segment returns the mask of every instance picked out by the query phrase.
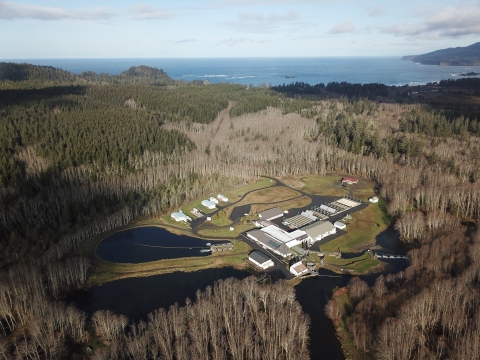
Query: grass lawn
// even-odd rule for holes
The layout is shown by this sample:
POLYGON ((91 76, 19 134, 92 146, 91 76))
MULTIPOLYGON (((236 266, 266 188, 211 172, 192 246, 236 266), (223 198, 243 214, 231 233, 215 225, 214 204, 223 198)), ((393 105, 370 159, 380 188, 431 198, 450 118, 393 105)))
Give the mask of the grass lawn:
POLYGON ((251 193, 246 196, 241 202, 243 204, 266 203, 271 203, 289 199, 300 196, 300 193, 292 189, 282 186, 275 186, 277 187, 259 190, 251 193))
MULTIPOLYGON (((264 178, 261 180, 236 189, 221 193, 229 199, 229 203, 233 202, 237 201, 241 197, 247 192, 268 187, 272 186, 276 183, 268 179, 264 178)), ((201 204, 202 201, 210 197, 211 196, 206 196, 195 200, 187 204, 182 207, 184 213, 194 218, 194 217, 191 213, 191 209, 195 208, 199 209, 202 213, 209 214, 217 210, 215 209, 208 209, 201 204)), ((228 218, 234 206, 226 207, 227 211, 227 218, 228 218)), ((224 203, 220 202, 220 205, 224 205, 228 203, 224 203)), ((217 196, 212 194, 212 196, 217 196)))
POLYGON ((353 265, 352 269, 355 270, 360 273, 363 273, 376 266, 380 265, 380 261, 376 259, 372 258, 357 263, 353 265))
POLYGON ((281 187, 277 187, 264 189, 252 192, 239 202, 224 209, 226 213, 224 217, 229 218, 234 208, 239 206, 253 204, 259 204, 257 205, 252 205, 252 209, 250 212, 251 214, 266 210, 279 205, 274 203, 279 201, 286 200, 299 196, 301 194, 293 190, 283 186, 281 187), (256 210, 258 206, 262 210, 256 210))
POLYGON ((365 272, 371 268, 380 264, 380 262, 376 259, 370 258, 370 257, 367 253, 355 258, 345 259, 342 258, 338 259, 327 255, 324 259, 325 265, 331 265, 342 268, 356 271, 361 273, 365 272))
POLYGON ((367 254, 361 254, 363 255, 353 258, 346 259, 344 258, 338 258, 331 256, 325 256, 324 260, 326 264, 329 264, 337 266, 346 266, 351 265, 359 261, 370 259, 370 256, 367 254))
POLYGON ((283 210, 288 210, 294 208, 300 208, 309 205, 311 202, 311 198, 304 196, 302 197, 285 201, 280 203, 274 204, 260 204, 252 205, 251 212, 252 213, 257 213, 263 211, 264 211, 273 207, 278 207, 282 209, 283 210))
MULTIPOLYGON (((184 229, 187 230, 191 228, 189 223, 186 223, 182 221, 178 222, 171 218, 170 214, 168 214, 160 218, 164 221, 169 225, 180 229, 184 229)), ((193 216, 190 217, 194 218, 193 216)))
POLYGON ((275 185, 275 182, 270 179, 264 178, 261 180, 233 190, 222 193, 224 195, 229 199, 229 202, 234 202, 238 200, 240 198, 246 193, 253 190, 265 188, 275 185))
POLYGON ((371 204, 366 208, 356 213, 352 214, 352 219, 348 221, 346 230, 348 233, 340 237, 320 246, 322 251, 336 251, 340 247, 341 252, 355 252, 364 250, 369 245, 373 244, 377 235, 387 228, 388 223, 383 222, 388 219, 386 219, 381 209, 380 203, 371 204))
POLYGON ((246 231, 250 230, 254 228, 253 224, 248 223, 246 224, 236 224, 233 231, 230 230, 229 226, 223 227, 207 228, 199 230, 198 233, 201 237, 202 236, 209 238, 221 238, 232 239, 238 237, 242 233, 246 231))
POLYGON ((212 216, 211 224, 219 227, 226 226, 232 224, 232 221, 228 218, 226 210, 225 209, 221 211, 212 216))
POLYGON ((236 240, 233 252, 220 252, 204 257, 194 257, 162 260, 151 262, 136 264, 117 264, 98 259, 89 277, 87 285, 89 287, 124 278, 135 277, 142 277, 181 271, 188 272, 217 267, 230 266, 238 268, 244 268, 244 259, 252 249, 245 242, 236 240))
POLYGON ((301 189, 302 191, 313 194, 317 195, 338 196, 348 195, 348 190, 347 190, 341 186, 341 175, 312 175, 299 178, 305 185, 301 189))
POLYGON ((353 195, 355 197, 361 200, 366 201, 371 197, 376 196, 375 192, 375 188, 376 186, 374 182, 372 180, 363 178, 358 178, 358 182, 357 184, 347 185, 347 189, 352 189, 353 195))
POLYGON ((199 199, 197 199, 183 206, 182 209, 184 213, 193 218, 195 218, 191 212, 192 209, 195 208, 199 209, 202 213, 210 213, 215 211, 218 209, 209 209, 200 204, 202 203, 201 202, 209 197, 206 196, 199 199))

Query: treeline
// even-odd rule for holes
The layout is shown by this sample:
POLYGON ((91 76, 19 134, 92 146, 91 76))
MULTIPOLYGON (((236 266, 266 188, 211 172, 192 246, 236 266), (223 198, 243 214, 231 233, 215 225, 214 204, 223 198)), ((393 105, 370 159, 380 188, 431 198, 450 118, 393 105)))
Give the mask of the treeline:
POLYGON ((398 274, 378 277, 372 288, 358 278, 352 279, 347 287, 348 303, 335 297, 327 304, 326 311, 328 316, 338 323, 345 319, 349 335, 355 348, 350 350, 350 356, 354 359, 371 358, 365 354, 374 354, 375 359, 476 359, 480 357, 480 312, 477 305, 480 300, 479 284, 480 244, 479 232, 462 226, 446 228, 423 237, 418 248, 410 251, 411 264, 405 271, 398 274), (350 304, 346 308, 342 304, 350 304))
POLYGON ((450 108, 457 111, 462 110, 462 114, 469 118, 471 113, 477 111, 474 104, 470 109, 454 103, 448 105, 442 103, 442 94, 450 95, 450 91, 460 94, 470 95, 473 90, 475 95, 479 95, 480 91, 480 78, 472 78, 450 79, 418 86, 389 86, 379 83, 359 84, 355 84, 344 82, 331 82, 326 85, 322 83, 313 85, 302 82, 296 82, 289 84, 284 84, 272 87, 272 89, 289 97, 295 98, 299 97, 306 100, 321 100, 345 97, 352 101, 358 99, 367 99, 373 101, 380 99, 382 102, 399 103, 432 103, 437 107, 445 109, 450 108), (426 92, 431 93, 433 90, 437 96, 432 98, 420 96, 426 92), (412 97, 412 93, 421 95, 412 97))
POLYGON ((454 88, 467 89, 476 91, 477 95, 480 91, 480 78, 476 77, 471 77, 473 78, 468 78, 452 79, 442 80, 438 83, 440 87, 445 88, 454 88))
POLYGON ((99 74, 92 71, 88 71, 77 75, 67 71, 49 66, 40 66, 24 63, 12 63, 0 62, 0 82, 3 82, 0 86, 6 88, 17 88, 27 86, 69 85, 90 83, 105 84, 136 84, 162 86, 172 85, 176 82, 168 76, 163 70, 142 65, 132 67, 118 75, 112 75, 103 73, 99 74))
POLYGON ((443 137, 448 137, 454 135, 465 135, 468 133, 479 135, 480 133, 480 127, 477 116, 478 116, 478 112, 471 112, 469 118, 460 113, 450 110, 451 111, 425 109, 427 110, 413 110, 410 112, 404 113, 400 122, 400 130, 406 133, 420 133, 428 136, 443 137))
POLYGON ((25 81, 40 83, 70 83, 75 81, 76 76, 70 72, 59 69, 49 66, 37 66, 25 63, 20 64, 12 63, 0 62, 0 81, 18 82, 25 81))
POLYGON ((57 359, 76 358, 86 354, 85 348, 99 342, 105 345, 94 347, 93 359, 222 359, 308 359, 309 319, 303 314, 292 287, 283 282, 272 285, 259 285, 256 279, 252 277, 239 281, 232 279, 217 282, 213 287, 209 287, 203 292, 197 291, 195 303, 187 298, 185 307, 171 306, 169 310, 159 309, 149 314, 147 322, 131 323, 126 316, 114 314, 107 310, 96 311, 88 322, 86 314, 72 306, 66 306, 62 301, 54 300, 59 290, 65 292, 68 281, 75 285, 82 280, 86 262, 78 266, 71 262, 61 265, 48 265, 47 270, 47 287, 43 286, 42 269, 31 267, 17 267, 7 272, 0 272, 0 358, 5 359, 11 358, 28 359, 57 359))
POLYGON ((326 85, 322 83, 311 85, 307 83, 299 82, 281 85, 272 87, 272 89, 291 97, 294 96, 301 96, 310 99, 324 99, 332 97, 344 96, 350 98, 365 98, 370 100, 374 100, 378 97, 385 97, 389 95, 389 87, 383 84, 378 83, 362 84, 355 84, 344 82, 331 82, 326 85))

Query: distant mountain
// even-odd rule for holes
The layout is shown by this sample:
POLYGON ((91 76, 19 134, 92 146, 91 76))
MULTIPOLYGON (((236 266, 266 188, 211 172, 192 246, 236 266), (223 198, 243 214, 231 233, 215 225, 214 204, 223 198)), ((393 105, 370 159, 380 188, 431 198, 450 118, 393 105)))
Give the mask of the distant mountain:
POLYGON ((427 65, 439 65, 462 66, 480 66, 480 42, 476 43, 466 47, 460 47, 443 49, 420 55, 415 55, 405 56, 401 59, 427 65))
POLYGON ((140 66, 134 66, 118 75, 111 75, 103 73, 99 74, 89 71, 76 75, 71 72, 49 66, 40 66, 24 63, 14 63, 0 62, 0 82, 20 82, 37 83, 57 85, 61 84, 96 83, 130 84, 167 85, 173 84, 174 80, 169 77, 163 70, 142 65, 140 66))

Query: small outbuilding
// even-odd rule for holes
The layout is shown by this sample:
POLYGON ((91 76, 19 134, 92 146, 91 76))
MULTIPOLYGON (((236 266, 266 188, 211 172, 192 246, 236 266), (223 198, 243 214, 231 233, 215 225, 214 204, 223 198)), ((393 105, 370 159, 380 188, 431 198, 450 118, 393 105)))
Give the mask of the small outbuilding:
POLYGON ((213 202, 209 200, 204 200, 200 203, 208 209, 215 209, 216 207, 216 203, 213 202))
POLYGON ((373 197, 369 198, 369 201, 372 203, 378 203, 378 197, 373 197))
POLYGON ((210 197, 209 201, 214 202, 212 203, 218 204, 219 203, 219 199, 218 201, 215 197, 210 197))
POLYGON ((266 269, 271 267, 275 265, 274 264, 270 257, 259 251, 252 251, 249 255, 249 261, 250 261, 257 266, 263 269, 266 269))
POLYGON ((335 227, 339 229, 344 229, 346 228, 346 224, 339 221, 336 221, 334 224, 335 227))
POLYGON ((307 267, 300 261, 290 266, 290 272, 295 276, 301 276, 308 273, 309 271, 307 267))
POLYGON ((345 183, 350 184, 354 184, 358 183, 358 179, 357 178, 345 177, 346 178, 342 178, 342 184, 345 183))
POLYGON ((178 222, 181 221, 185 221, 185 222, 193 220, 192 219, 192 218, 188 216, 181 211, 179 211, 171 214, 171 218, 178 222))
POLYGON ((224 202, 228 202, 228 198, 221 194, 218 194, 217 197, 218 199, 224 202))

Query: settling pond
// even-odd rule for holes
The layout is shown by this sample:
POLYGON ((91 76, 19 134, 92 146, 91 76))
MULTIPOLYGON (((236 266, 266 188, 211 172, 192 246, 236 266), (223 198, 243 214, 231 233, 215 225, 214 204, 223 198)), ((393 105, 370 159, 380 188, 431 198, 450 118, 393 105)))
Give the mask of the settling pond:
MULTIPOLYGON (((232 277, 242 279, 250 275, 248 272, 226 267, 225 268, 209 269, 188 273, 178 272, 142 278, 132 278, 115 281, 74 294, 68 301, 76 303, 79 308, 91 315, 97 310, 108 309, 115 313, 127 315, 132 321, 146 320, 148 313, 160 308, 167 309, 176 302, 182 307, 187 297, 194 301, 197 289, 203 290, 217 280, 232 277)), ((324 358, 334 360, 345 359, 340 344, 336 337, 332 323, 325 315, 324 308, 334 288, 345 286, 352 277, 339 275, 320 268, 319 278, 305 279, 295 287, 297 298, 303 309, 311 318, 310 339, 310 353, 312 359, 324 358)), ((187 256, 200 256, 205 254, 198 251, 200 249, 165 249, 136 246, 135 243, 162 245, 169 244, 188 247, 204 246, 206 241, 186 236, 174 235, 163 229, 150 227, 146 227, 120 232, 105 239, 97 249, 99 255, 107 260, 119 262, 140 262, 187 256)), ((377 250, 394 254, 405 254, 406 250, 400 244, 397 233, 393 228, 389 228, 377 237, 377 250)), ((385 273, 395 273, 408 267, 408 261, 397 259, 387 260, 389 268, 385 273)), ((361 277, 372 286, 378 274, 374 274, 361 277)))
POLYGON ((119 232, 106 237, 97 247, 96 252, 98 256, 105 260, 116 263, 139 263, 167 259, 186 257, 192 257, 207 256, 211 254, 210 252, 202 252, 201 250, 207 249, 206 243, 221 243, 226 241, 208 241, 184 235, 176 235, 162 228, 156 227, 140 227, 119 232))

